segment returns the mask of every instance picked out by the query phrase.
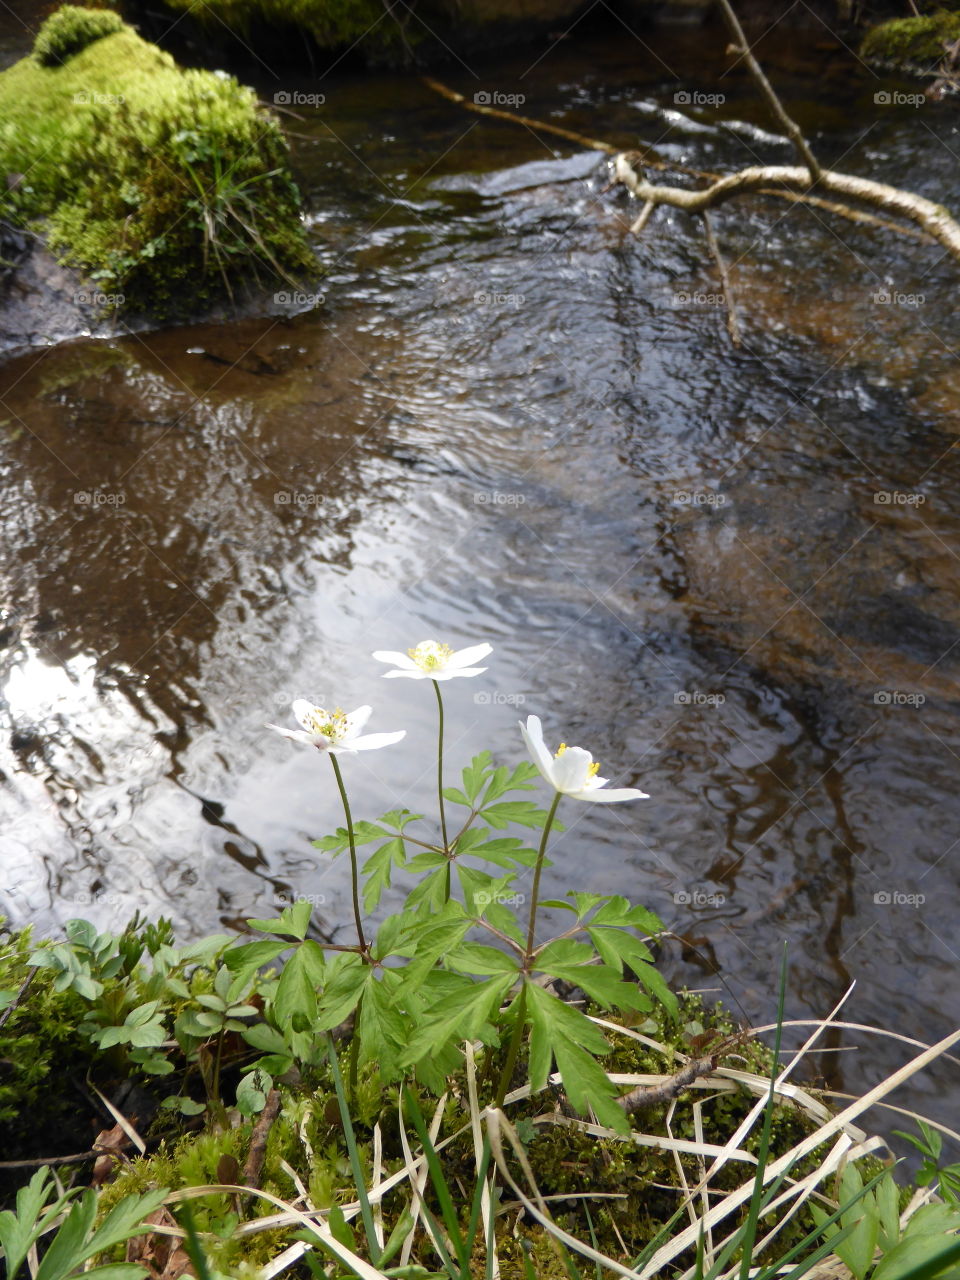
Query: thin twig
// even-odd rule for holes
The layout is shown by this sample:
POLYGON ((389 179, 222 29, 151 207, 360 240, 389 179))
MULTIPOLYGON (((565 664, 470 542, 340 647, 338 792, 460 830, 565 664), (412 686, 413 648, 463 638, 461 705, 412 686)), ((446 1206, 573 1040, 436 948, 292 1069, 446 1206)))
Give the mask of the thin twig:
POLYGON ((798 125, 787 113, 772 86, 754 57, 730 0, 718 0, 737 47, 736 52, 741 55, 773 114, 793 143, 802 162, 808 168, 811 183, 819 182, 821 169, 798 125))
POLYGON ((737 316, 735 295, 727 267, 720 251, 708 212, 704 211, 702 215, 707 242, 716 263, 720 277, 727 314, 727 325, 732 345, 738 349, 741 345, 741 334, 737 316))
POLYGON ((23 982, 15 998, 6 1008, 0 1016, 0 1029, 4 1026, 9 1018, 22 1001, 28 990, 38 970, 34 968, 29 973, 23 982))

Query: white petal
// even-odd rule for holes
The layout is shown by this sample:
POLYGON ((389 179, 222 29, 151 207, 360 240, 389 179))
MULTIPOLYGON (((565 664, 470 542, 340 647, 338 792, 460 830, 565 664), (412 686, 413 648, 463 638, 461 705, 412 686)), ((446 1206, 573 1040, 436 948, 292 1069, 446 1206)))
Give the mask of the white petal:
POLYGON ((406 670, 414 669, 418 670, 417 664, 410 658, 408 654, 397 651, 377 651, 372 654, 374 659, 381 662, 390 663, 406 670))
POLYGON ((345 737, 349 739, 357 735, 362 731, 369 719, 372 712, 372 707, 368 705, 364 705, 353 712, 348 714, 346 718, 346 722, 345 737))
POLYGON ((292 705, 292 710, 295 717, 303 729, 311 732, 311 720, 315 713, 321 709, 316 707, 313 703, 305 699, 296 699, 292 705))
POLYGON ((567 794, 579 794, 584 790, 589 778, 589 769, 593 761, 589 752, 579 747, 571 747, 554 759, 552 766, 554 784, 557 790, 567 794))
MULTIPOLYGON (((424 679, 428 678, 428 673, 417 667, 413 670, 403 669, 397 669, 388 671, 383 674, 383 678, 401 678, 424 679)), ((433 678, 437 678, 434 674, 433 678)))
POLYGON ((393 744, 405 737, 406 731, 401 731, 371 734, 355 738, 342 745, 341 750, 356 751, 373 750, 393 744))
POLYGON ((540 718, 531 714, 527 720, 526 725, 521 721, 519 725, 522 737, 533 762, 549 785, 554 786, 552 770, 553 758, 544 744, 540 718))
POLYGON ((323 749, 326 740, 303 730, 292 730, 268 723, 266 726, 277 732, 283 736, 292 740, 323 749))
POLYGON ((445 664, 446 670, 459 670, 485 658, 493 651, 491 644, 483 643, 457 651, 450 656, 445 664))
POLYGON ((618 788, 610 789, 595 787, 576 792, 567 793, 572 798, 583 801, 605 803, 612 803, 637 799, 646 799, 650 798, 648 794, 636 789, 628 788, 618 788))
POLYGON ((452 669, 446 668, 423 673, 433 679, 442 681, 458 677, 471 677, 481 674, 487 670, 487 668, 452 669))

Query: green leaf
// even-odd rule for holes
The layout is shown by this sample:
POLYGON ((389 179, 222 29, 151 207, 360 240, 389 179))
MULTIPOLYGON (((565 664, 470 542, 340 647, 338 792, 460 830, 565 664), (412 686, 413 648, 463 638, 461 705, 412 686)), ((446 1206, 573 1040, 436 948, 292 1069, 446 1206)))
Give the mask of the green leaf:
POLYGON ((534 789, 540 771, 530 762, 522 762, 512 771, 503 765, 493 771, 483 799, 483 806, 487 805, 510 791, 534 789))
POLYGON ((482 975, 491 975, 499 973, 512 973, 516 975, 519 971, 517 960, 509 955, 493 947, 471 943, 464 943, 448 955, 447 960, 450 967, 458 972, 482 975))
POLYGON ((952 1278, 957 1274, 953 1265, 960 1261, 960 1242, 951 1237, 921 1235, 914 1237, 906 1237, 892 1250, 882 1258, 870 1280, 931 1280, 935 1277, 952 1278))
POLYGON ((628 1133, 630 1128, 627 1116, 615 1101, 616 1091, 594 1056, 609 1052, 609 1046, 597 1027, 581 1013, 533 983, 529 981, 525 986, 528 1016, 531 1024, 530 1080, 533 1090, 543 1089, 548 1079, 551 1058, 555 1058, 570 1102, 581 1115, 587 1114, 587 1105, 591 1105, 600 1121, 619 1132, 628 1133))
POLYGON ((263 940, 244 944, 227 950, 223 957, 223 962, 237 979, 249 984, 262 967, 279 957, 287 947, 288 943, 263 940))
POLYGON ((385 889, 391 887, 391 874, 394 867, 403 867, 405 860, 405 846, 402 836, 397 836, 383 844, 363 865, 362 870, 367 877, 363 892, 364 908, 369 914, 376 910, 385 889))
POLYGON ((326 984, 319 1000, 315 1026, 318 1031, 330 1030, 340 1024, 353 1011, 361 997, 367 982, 372 975, 372 967, 362 962, 357 954, 344 954, 329 966, 326 984))
POLYGON ((462 776, 464 791, 471 805, 475 802, 483 786, 485 778, 492 765, 492 757, 490 751, 484 751, 473 757, 470 765, 463 769, 462 776))
POLYGON ((272 1079, 259 1068, 255 1069, 243 1076, 238 1084, 236 1094, 237 1107, 241 1114, 247 1116, 252 1116, 260 1113, 265 1106, 267 1093, 272 1087, 272 1079))
MULTIPOLYGON (((481 809, 481 815, 490 826, 497 829, 502 829, 513 823, 535 829, 542 829, 547 818, 547 811, 540 808, 532 801, 502 801, 481 809)), ((555 820, 552 829, 561 833, 564 829, 563 825, 555 820)))
POLYGON ((400 1058, 400 1065, 413 1065, 429 1054, 450 1043, 466 1039, 480 1039, 490 1044, 490 1026, 501 1003, 515 980, 515 971, 485 981, 471 984, 466 987, 432 1003, 419 1022, 419 1029, 400 1058))
POLYGON ((443 797, 452 803, 470 808, 472 803, 460 789, 453 787, 448 787, 443 789, 443 797))
POLYGON ((312 1023, 317 1013, 317 987, 323 982, 326 967, 322 950, 316 942, 306 941, 292 953, 283 968, 274 997, 273 1008, 275 1017, 280 1025, 288 1026, 293 1030, 301 1030, 312 1023))
POLYGON ((272 919, 248 919, 247 923, 259 932, 280 934, 281 936, 293 938, 301 941, 305 938, 312 914, 312 905, 307 901, 299 901, 283 909, 279 917, 272 919))

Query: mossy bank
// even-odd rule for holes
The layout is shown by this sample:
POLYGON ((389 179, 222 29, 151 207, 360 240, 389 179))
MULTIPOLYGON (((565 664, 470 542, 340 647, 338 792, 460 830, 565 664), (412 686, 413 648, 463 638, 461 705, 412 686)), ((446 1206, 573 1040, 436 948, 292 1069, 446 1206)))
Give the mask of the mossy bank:
POLYGON ((863 59, 874 64, 924 74, 937 70, 948 54, 947 47, 960 39, 960 13, 940 9, 935 12, 890 20, 871 29, 864 38, 860 52, 863 59))
POLYGON ((317 270, 302 228, 299 193, 290 172, 286 143, 277 120, 261 107, 252 91, 222 73, 182 69, 111 12, 64 6, 49 18, 39 32, 33 53, 0 75, 0 169, 6 177, 0 217, 10 225, 38 230, 53 252, 78 274, 88 300, 101 309, 143 312, 160 319, 196 315, 204 306, 249 287, 302 279, 317 270))

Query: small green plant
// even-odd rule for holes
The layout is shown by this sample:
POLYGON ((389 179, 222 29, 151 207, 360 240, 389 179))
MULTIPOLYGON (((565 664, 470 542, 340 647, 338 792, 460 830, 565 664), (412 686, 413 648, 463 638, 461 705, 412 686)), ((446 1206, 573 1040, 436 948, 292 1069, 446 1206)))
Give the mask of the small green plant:
POLYGON ((116 13, 107 9, 86 8, 67 4, 55 12, 43 25, 38 33, 33 46, 33 56, 41 66, 50 67, 59 66, 94 42, 123 28, 123 19, 116 13))
POLYGON ((896 1130, 896 1135, 911 1143, 924 1158, 914 1180, 918 1188, 936 1184, 940 1195, 948 1204, 960 1205, 960 1163, 941 1164, 943 1145, 942 1134, 921 1119, 918 1123, 919 1136, 896 1130))
POLYGON ((96 1223, 98 1193, 90 1189, 83 1192, 59 1190, 48 1169, 42 1168, 35 1173, 30 1182, 18 1192, 15 1210, 0 1211, 0 1244, 3 1250, 6 1280, 17 1280, 31 1251, 44 1236, 56 1227, 38 1268, 30 1267, 31 1280, 62 1280, 82 1274, 94 1280, 141 1280, 145 1270, 139 1266, 107 1265, 86 1269, 84 1264, 143 1230, 144 1219, 162 1204, 167 1194, 165 1188, 139 1196, 127 1196, 96 1223))

